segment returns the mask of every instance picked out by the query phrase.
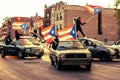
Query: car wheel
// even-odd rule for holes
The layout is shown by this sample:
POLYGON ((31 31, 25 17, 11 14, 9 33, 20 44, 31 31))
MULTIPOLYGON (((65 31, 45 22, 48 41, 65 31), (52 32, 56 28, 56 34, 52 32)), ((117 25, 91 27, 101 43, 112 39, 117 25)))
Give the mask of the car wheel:
POLYGON ((21 52, 23 51, 18 51, 18 55, 17 53, 19 59, 23 59, 24 57, 23 53, 21 52))
POLYGON ((4 58, 5 58, 6 55, 5 54, 3 50, 1 50, 1 57, 4 58))
POLYGON ((41 58, 43 55, 43 53, 40 53, 40 54, 35 57, 42 59, 41 58))
POLYGON ((55 66, 56 69, 60 70, 62 65, 61 64, 59 61, 56 61, 55 66))
POLYGON ((119 56, 119 50, 116 49, 115 52, 116 50, 116 54, 115 58, 117 58, 118 60, 119 56))
POLYGON ((99 56, 100 61, 106 61, 111 60, 107 54, 100 54, 100 58, 99 56))
POLYGON ((90 65, 86 65, 86 70, 91 70, 91 63, 90 65))
POLYGON ((54 62, 51 58, 50 61, 51 59, 51 65, 54 66, 54 62))

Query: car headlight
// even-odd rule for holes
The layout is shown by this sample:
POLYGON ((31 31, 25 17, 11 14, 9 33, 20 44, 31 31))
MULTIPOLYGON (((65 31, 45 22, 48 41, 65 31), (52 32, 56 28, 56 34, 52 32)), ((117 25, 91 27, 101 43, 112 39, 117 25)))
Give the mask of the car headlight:
POLYGON ((65 54, 60 54, 60 58, 64 58, 65 56, 65 54))
POLYGON ((86 57, 91 58, 91 54, 90 53, 86 55, 88 56, 86 57))

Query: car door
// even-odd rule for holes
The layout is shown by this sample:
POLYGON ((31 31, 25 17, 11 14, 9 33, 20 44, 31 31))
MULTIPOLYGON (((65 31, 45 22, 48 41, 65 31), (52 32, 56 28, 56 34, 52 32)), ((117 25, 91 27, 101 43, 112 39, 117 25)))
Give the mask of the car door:
POLYGON ((7 46, 7 50, 9 55, 16 55, 16 52, 17 48, 15 43, 12 43, 7 46))
POLYGON ((97 56, 97 51, 98 53, 97 49, 97 45, 92 41, 88 40, 83 40, 83 42, 82 42, 86 48, 88 48, 91 53, 92 53, 92 57, 96 58, 97 56))

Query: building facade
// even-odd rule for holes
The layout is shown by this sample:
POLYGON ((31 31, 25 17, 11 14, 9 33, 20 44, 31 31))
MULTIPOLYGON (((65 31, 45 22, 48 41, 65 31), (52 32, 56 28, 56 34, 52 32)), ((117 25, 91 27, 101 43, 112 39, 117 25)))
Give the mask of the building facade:
MULTIPOLYGON (((117 24, 117 18, 115 17, 115 13, 116 11, 114 9, 104 8, 101 13, 101 22, 102 34, 98 34, 98 14, 93 17, 89 22, 86 23, 88 24, 83 25, 82 28, 87 37, 91 38, 95 38, 102 41, 108 39, 106 40, 112 41, 116 41, 120 39, 119 30, 120 30, 118 25, 117 24)), ((74 20, 73 19, 80 16, 81 18, 82 16, 82 21, 84 22, 88 20, 89 18, 93 16, 93 15, 88 12, 84 7, 85 6, 73 5, 68 5, 65 3, 61 1, 58 3, 54 4, 49 7, 46 7, 45 9, 45 13, 43 14, 48 15, 49 15, 49 21, 51 24, 55 24, 57 26, 57 30, 63 29, 64 28, 72 24, 74 24, 74 20), (48 11, 50 12, 47 12, 48 11)), ((79 33, 79 36, 82 37, 81 33, 79 33)), ((47 19, 47 17, 44 18, 47 19)))
POLYGON ((26 24, 27 28, 26 30, 28 30, 29 27, 30 29, 30 18, 26 17, 5 17, 7 18, 3 19, 3 21, 1 29, 1 37, 3 38, 8 34, 10 34, 12 38, 15 38, 15 30, 19 30, 17 31, 21 34, 25 34, 23 33, 27 34, 25 35, 29 34, 28 31, 26 31, 24 32, 21 27, 22 24, 26 24))

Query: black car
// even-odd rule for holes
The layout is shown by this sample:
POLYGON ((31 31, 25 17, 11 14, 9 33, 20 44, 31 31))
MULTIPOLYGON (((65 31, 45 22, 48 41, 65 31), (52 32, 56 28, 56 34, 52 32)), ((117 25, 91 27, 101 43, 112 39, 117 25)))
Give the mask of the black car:
POLYGON ((18 56, 18 58, 23 59, 25 57, 32 56, 36 56, 37 58, 41 58, 43 56, 44 52, 44 51, 41 47, 31 44, 33 43, 26 39, 20 39, 18 40, 17 40, 13 42, 8 45, 4 45, 1 50, 1 57, 6 58, 4 57, 9 55, 12 56, 18 56))
POLYGON ((95 39, 89 38, 78 38, 79 41, 86 47, 87 47, 92 54, 93 59, 94 58, 98 58, 102 61, 111 61, 114 57, 115 59, 117 55, 117 51, 113 48, 109 46, 103 44, 102 42, 95 39))

